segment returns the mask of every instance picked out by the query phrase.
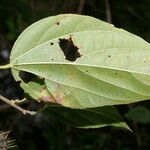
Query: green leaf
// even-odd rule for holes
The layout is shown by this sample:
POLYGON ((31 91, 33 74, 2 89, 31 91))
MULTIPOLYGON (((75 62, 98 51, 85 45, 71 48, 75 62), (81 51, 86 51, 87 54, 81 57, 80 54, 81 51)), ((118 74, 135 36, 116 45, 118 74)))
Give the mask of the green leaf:
POLYGON ((125 128, 131 131, 129 127, 127 125, 122 119, 120 115, 118 113, 115 107, 111 106, 106 106, 97 108, 79 109, 73 109, 54 104, 50 104, 52 105, 47 105, 44 110, 44 112, 50 116, 54 117, 54 116, 61 121, 71 125, 72 126, 82 128, 95 128, 107 126, 107 125, 112 126, 125 128))
POLYGON ((149 99, 150 97, 150 44, 139 37, 121 29, 116 28, 112 25, 91 17, 71 14, 65 14, 51 17, 38 21, 26 29, 20 36, 15 43, 11 53, 10 63, 13 65, 12 70, 13 75, 16 81, 22 81, 21 86, 30 96, 37 100, 41 99, 40 90, 46 89, 43 94, 50 95, 47 101, 58 103, 63 106, 75 109, 84 109, 93 108, 111 105, 126 104, 149 99), (20 78, 19 73, 21 71, 25 71, 37 75, 38 79, 43 77, 44 81, 43 85, 38 84, 34 81, 26 83, 20 78), (33 91, 39 94, 32 94, 33 91))
MULTIPOLYGON (((109 24, 106 23, 102 21, 92 17, 86 16, 68 14, 64 14, 62 15, 54 16, 43 19, 33 24, 24 31, 19 37, 15 43, 11 52, 10 62, 12 62, 17 58, 23 54, 27 52, 41 44, 52 39, 71 33, 73 33, 81 31, 85 31, 102 30, 110 31, 117 30, 121 32, 127 32, 121 29, 118 29, 109 24)), ((19 76, 19 71, 15 69, 12 69, 12 71, 13 75, 16 80, 16 81, 20 81, 21 79, 19 76)), ((21 87, 26 90, 24 91, 29 93, 30 89, 29 85, 23 82, 22 81, 21 87)))
POLYGON ((141 106, 139 106, 134 108, 133 108, 126 113, 128 114, 124 115, 129 119, 140 123, 150 123, 150 110, 145 107, 141 106))
MULTIPOLYGON (((125 104, 139 101, 144 100, 148 100, 150 97, 150 86, 144 83, 145 79, 144 76, 149 76, 148 71, 143 69, 136 71, 132 69, 138 66, 147 64, 147 69, 150 62, 149 56, 150 56, 149 44, 140 38, 124 33, 120 32, 108 31, 88 31, 84 32, 78 32, 66 35, 62 37, 57 38, 44 43, 18 57, 12 62, 14 65, 14 69, 26 71, 37 75, 44 78, 46 85, 49 85, 49 82, 54 82, 57 89, 57 83, 67 88, 68 87, 71 94, 76 97, 73 92, 75 88, 79 96, 85 95, 84 98, 85 99, 81 98, 84 103, 80 107, 90 107, 87 104, 91 107, 103 106, 110 105, 125 104), (68 61, 64 55, 60 46, 60 39, 69 39, 71 35, 72 41, 75 46, 79 47, 79 52, 82 56, 75 61, 68 61), (141 75, 142 80, 137 80, 139 79, 134 76, 138 76, 141 75), (49 44, 53 42, 53 45, 49 44)), ((54 96, 57 95, 55 89, 53 90, 49 90, 54 96)), ((76 100, 80 104, 80 98, 76 100)), ((68 104, 64 102, 65 106, 68 106, 68 104)), ((50 89, 51 85, 46 88, 50 89)), ((65 97, 62 94, 61 97, 65 97)))

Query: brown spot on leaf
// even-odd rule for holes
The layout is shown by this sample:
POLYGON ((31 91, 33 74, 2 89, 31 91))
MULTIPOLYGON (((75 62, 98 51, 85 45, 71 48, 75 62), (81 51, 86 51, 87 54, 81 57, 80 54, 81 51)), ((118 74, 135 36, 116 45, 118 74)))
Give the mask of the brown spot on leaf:
POLYGON ((46 88, 43 88, 40 93, 41 93, 40 101, 47 102, 55 102, 56 101, 54 97, 48 92, 46 88))
POLYGON ((58 94, 56 95, 55 96, 56 103, 61 104, 63 104, 63 96, 62 96, 58 94))
POLYGON ((55 23, 58 25, 61 23, 57 22, 55 23))
POLYGON ((76 46, 74 44, 71 38, 67 39, 59 39, 59 45, 65 56, 65 59, 70 61, 74 61, 78 58, 81 57, 80 53, 78 51, 79 48, 76 46))
POLYGON ((49 91, 45 88, 44 88, 40 91, 41 95, 41 96, 39 100, 40 102, 49 103, 53 103, 62 104, 63 102, 63 98, 65 96, 59 93, 55 92, 55 94, 53 93, 54 94, 49 93, 49 91))
POLYGON ((46 102, 55 102, 55 98, 54 100, 53 96, 47 95, 46 96, 42 96, 40 99, 41 101, 46 102))

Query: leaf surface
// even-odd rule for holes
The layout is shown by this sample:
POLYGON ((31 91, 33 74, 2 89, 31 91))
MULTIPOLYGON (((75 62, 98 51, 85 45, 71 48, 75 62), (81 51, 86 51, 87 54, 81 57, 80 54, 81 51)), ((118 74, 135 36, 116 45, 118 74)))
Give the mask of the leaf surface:
MULTIPOLYGON (((79 32, 66 35, 44 43, 34 48, 17 58, 13 62, 15 69, 30 72, 44 78, 48 89, 54 96, 59 94, 56 92, 57 84, 61 86, 62 92, 65 88, 73 97, 77 97, 76 100, 78 103, 82 103, 81 107, 93 107, 110 105, 125 104, 139 101, 144 100, 148 100, 150 97, 150 85, 146 84, 147 78, 142 78, 145 76, 149 77, 148 66, 150 62, 149 55, 150 57, 149 44, 142 39, 132 35, 120 32, 108 31, 87 31, 83 32, 79 32), (66 39, 70 40, 70 36, 74 46, 78 47, 78 52, 81 56, 74 61, 68 61, 66 57, 70 57, 68 53, 65 55, 60 45, 60 39, 66 39), (148 68, 144 70, 143 69, 133 70, 134 68, 142 65, 148 68), (56 87, 52 89, 52 81, 56 87), (138 80, 137 76, 141 76, 141 80, 138 80), (86 37, 86 43, 84 40, 86 37)), ((71 107, 66 100, 64 100, 64 106, 71 107)), ((63 93, 60 97, 66 97, 63 93)))
POLYGON ((127 125, 122 119, 115 108, 116 107, 110 106, 106 106, 97 108, 79 109, 73 109, 56 105, 52 104, 54 105, 49 105, 45 107, 44 112, 50 116, 54 116, 61 121, 62 121, 75 127, 84 128, 93 128, 104 127, 108 125, 117 127, 126 128, 126 129, 131 131, 129 127, 127 125))
MULTIPOLYGON (((50 95, 47 100, 61 104, 62 108, 58 109, 58 113, 65 109, 68 107, 66 111, 70 111, 70 115, 78 110, 85 114, 82 111, 86 109, 90 109, 94 110, 96 108, 100 109, 104 106, 109 109, 110 105, 126 104, 145 100, 149 100, 150 96, 150 44, 139 37, 121 29, 115 28, 114 26, 91 17, 71 14, 66 14, 46 18, 35 23, 26 29, 20 36, 15 43, 11 53, 10 63, 14 64, 12 71, 14 77, 16 81, 22 81, 21 85, 25 92, 35 99, 40 100, 41 96, 40 92, 46 89, 46 96, 50 95), (34 81, 26 83, 20 78, 19 73, 21 71, 25 71, 34 74, 38 77, 42 78, 44 82, 44 86, 39 84, 34 81)), ((119 114, 112 109, 111 113, 119 114)), ((121 125, 118 117, 118 125, 121 126, 121 125)))

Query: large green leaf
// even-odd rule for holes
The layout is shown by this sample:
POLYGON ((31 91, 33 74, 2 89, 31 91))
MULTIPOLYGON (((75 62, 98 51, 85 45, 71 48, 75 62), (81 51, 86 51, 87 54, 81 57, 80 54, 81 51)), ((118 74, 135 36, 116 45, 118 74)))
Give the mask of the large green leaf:
MULTIPOLYGON (((150 97, 150 86, 145 83, 144 76, 149 76, 147 71, 149 68, 148 64, 150 63, 150 55, 149 44, 143 40, 135 36, 118 32, 110 31, 88 31, 84 32, 79 32, 66 35, 49 41, 42 44, 18 57, 12 62, 14 65, 14 69, 19 70, 30 72, 46 79, 45 81, 48 88, 55 98, 57 94, 58 95, 57 91, 58 83, 62 88, 61 92, 65 89, 68 91, 67 96, 62 93, 59 97, 66 97, 72 95, 78 103, 80 103, 81 107, 95 107, 100 106, 122 104, 134 102, 144 100, 148 100, 150 97), (71 35, 74 45, 79 46, 79 51, 82 56, 75 61, 70 61, 66 60, 59 43, 61 39, 69 39, 71 35), (147 69, 135 70, 135 68, 142 65, 147 69), (137 76, 141 75, 142 80, 138 80, 137 76), (55 85, 55 88, 52 88, 52 85, 55 85), (53 42, 53 45, 49 44, 53 42)), ((70 101, 63 100, 65 106, 72 107, 74 106, 70 105, 70 101)))
MULTIPOLYGON (((17 81, 22 80, 19 76, 19 71, 24 71, 32 73, 43 78, 46 86, 46 90, 48 90, 57 103, 67 107, 81 109, 92 108, 111 105, 125 104, 150 99, 150 44, 139 37, 121 29, 118 29, 111 25, 94 18, 86 16, 74 15, 70 14, 68 15, 60 15, 44 19, 32 25, 23 32, 15 43, 11 53, 10 63, 13 64, 12 71, 14 77, 17 81)), ((37 91, 30 85, 34 85, 22 81, 21 85, 27 93, 29 93, 33 98, 40 99, 41 97, 34 94, 30 91, 37 91)), ((37 86, 41 86, 38 83, 37 86)))
MULTIPOLYGON (((121 29, 114 28, 113 25, 108 24, 100 20, 96 19, 92 17, 86 16, 67 14, 62 14, 64 15, 60 15, 46 18, 39 21, 33 24, 24 31, 19 37, 15 43, 11 52, 10 62, 15 61, 13 60, 25 53, 39 45, 47 41, 69 33, 72 33, 82 31, 101 30, 110 31, 117 30, 121 32, 127 32, 121 29)), ((20 73, 16 70, 12 69, 13 75, 16 80, 19 81, 21 80, 18 74, 20 73)), ((26 84, 23 82, 22 81, 21 85, 25 90, 29 92, 30 90, 32 91, 28 84, 26 84)), ((32 96, 35 98, 37 97, 32 96)))

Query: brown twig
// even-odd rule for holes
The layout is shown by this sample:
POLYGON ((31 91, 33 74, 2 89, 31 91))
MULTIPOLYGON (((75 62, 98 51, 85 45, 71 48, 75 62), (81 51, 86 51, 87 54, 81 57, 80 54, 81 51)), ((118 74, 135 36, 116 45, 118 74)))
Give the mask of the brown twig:
MULTIPOLYGON (((1 104, 0 107, 0 112, 5 111, 7 111, 5 110, 9 108, 13 106, 6 104, 1 104)), ((18 103, 19 105, 28 104, 30 102, 28 101, 23 101, 18 103)))
POLYGON ((85 1, 86 0, 79 0, 79 4, 77 12, 78 14, 82 14, 84 9, 85 1))
MULTIPOLYGON (((34 112, 33 111, 26 110, 22 108, 20 106, 16 105, 16 103, 19 103, 19 100, 16 100, 16 101, 15 100, 10 100, 2 96, 2 95, 0 95, 0 100, 2 100, 4 102, 15 108, 23 113, 25 116, 26 114, 30 114, 31 115, 37 114, 34 112)), ((22 102, 21 100, 20 102, 22 102)), ((23 100, 23 101, 25 101, 23 100)))
POLYGON ((111 13, 109 0, 105 0, 106 14, 106 18, 108 23, 112 23, 112 20, 111 13))

